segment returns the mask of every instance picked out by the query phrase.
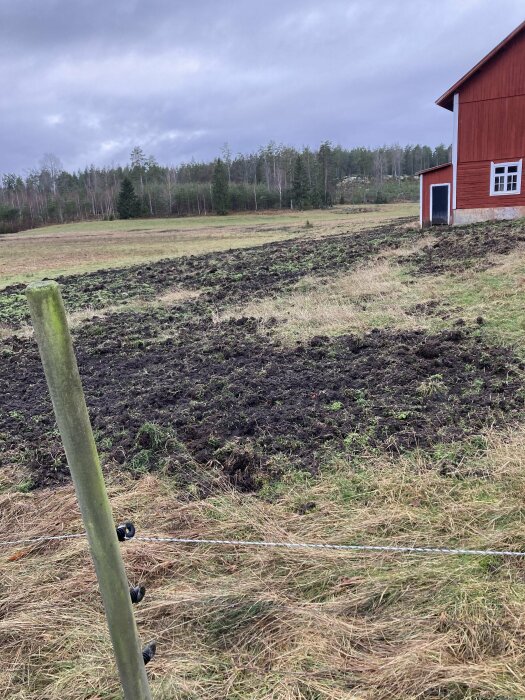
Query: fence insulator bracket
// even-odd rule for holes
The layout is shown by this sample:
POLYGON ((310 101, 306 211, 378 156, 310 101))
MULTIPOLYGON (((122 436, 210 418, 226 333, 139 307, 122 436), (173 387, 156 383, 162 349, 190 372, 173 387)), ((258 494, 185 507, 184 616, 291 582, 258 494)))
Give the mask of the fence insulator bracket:
POLYGON ((132 604, 137 604, 142 601, 145 595, 145 590, 146 590, 144 586, 138 586, 134 587, 130 587, 130 595, 132 604))
POLYGON ((117 526, 116 531, 117 537, 120 542, 128 540, 134 537, 135 533, 135 528, 132 522, 128 521, 124 523, 117 526))
POLYGON ((156 641, 152 641, 147 645, 145 646, 142 652, 144 663, 145 665, 148 664, 155 655, 156 651, 156 641))

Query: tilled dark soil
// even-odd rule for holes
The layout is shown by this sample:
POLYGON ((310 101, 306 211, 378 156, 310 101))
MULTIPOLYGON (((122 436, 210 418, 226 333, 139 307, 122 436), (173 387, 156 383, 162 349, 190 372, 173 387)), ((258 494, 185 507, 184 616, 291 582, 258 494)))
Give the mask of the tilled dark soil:
MULTIPOLYGON (((149 296, 176 285, 205 290, 197 300, 139 313, 126 312, 87 322, 74 334, 79 364, 98 443, 107 465, 137 471, 164 469, 183 483, 203 482, 203 474, 220 470, 240 489, 252 490, 290 465, 315 472, 328 452, 336 451, 354 455, 368 449, 399 451, 470 439, 488 426, 507 424, 523 415, 523 365, 506 348, 487 346, 475 329, 457 326, 434 336, 419 332, 372 331, 364 337, 314 338, 293 348, 283 347, 252 318, 213 323, 211 310, 284 289, 305 274, 345 270, 390 246, 399 246, 420 234, 404 227, 380 228, 356 235, 273 244, 252 249, 169 261, 123 271, 108 271, 69 278, 63 290, 70 308, 77 308, 112 294, 112 304, 124 294, 149 296)), ((32 340, 9 338, 0 344, 0 465, 19 460, 31 468, 35 486, 65 480, 67 472, 36 347, 32 340)), ((458 233, 438 230, 433 264, 454 265, 460 258, 457 241, 449 248, 441 242, 458 233)), ((474 229, 470 260, 484 261, 483 255, 494 250, 488 236, 474 229)), ((512 231, 510 246, 519 243, 522 229, 514 224, 491 225, 491 230, 512 231)), ((429 273, 428 253, 412 255, 409 262, 429 273)), ((504 250, 497 233, 493 237, 497 251, 504 250)))
MULTIPOLYGON (((483 427, 517 417, 523 408, 521 369, 509 353, 499 348, 487 348, 468 331, 454 330, 429 337, 420 332, 372 332, 363 339, 348 336, 332 339, 320 336, 289 350, 258 333, 255 319, 244 319, 213 325, 208 318, 186 323, 172 339, 160 340, 150 339, 146 320, 144 347, 132 347, 124 342, 135 319, 120 315, 110 318, 102 344, 99 334, 82 333, 77 342, 79 363, 94 426, 99 440, 112 460, 149 469, 158 468, 161 462, 181 478, 186 467, 218 465, 240 489, 255 489, 263 476, 279 471, 279 458, 315 472, 326 447, 353 453, 372 447, 394 451, 456 440, 478 434, 483 427), (160 441, 141 429, 146 422, 157 425, 163 437, 160 441)), ((3 441, 6 452, 25 449, 37 485, 63 479, 66 472, 52 418, 50 404, 35 346, 27 340, 12 339, 4 356, 0 377, 3 441)))
POLYGON ((437 274, 448 271, 459 272, 472 267, 485 268, 491 265, 489 256, 507 254, 525 241, 525 228, 524 219, 511 221, 489 222, 482 224, 458 227, 434 227, 431 234, 437 237, 436 242, 418 253, 412 255, 404 260, 413 264, 418 273, 429 274, 437 274))

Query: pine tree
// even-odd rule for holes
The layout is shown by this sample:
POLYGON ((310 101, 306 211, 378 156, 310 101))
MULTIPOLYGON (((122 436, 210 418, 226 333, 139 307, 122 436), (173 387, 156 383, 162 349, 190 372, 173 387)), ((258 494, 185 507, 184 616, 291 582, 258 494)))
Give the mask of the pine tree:
POLYGON ((226 164, 219 158, 216 162, 214 167, 212 185, 213 206, 217 214, 221 215, 225 215, 228 213, 230 206, 230 199, 228 175, 228 170, 226 164))
POLYGON ((137 217, 140 213, 140 203, 138 198, 135 193, 133 185, 131 181, 127 176, 122 181, 120 190, 117 201, 117 210, 118 214, 121 219, 128 219, 137 217))
POLYGON ((311 205, 310 194, 310 186, 308 180, 308 175, 305 168, 302 155, 298 155, 295 160, 293 177, 292 194, 294 207, 298 209, 302 209, 311 205))

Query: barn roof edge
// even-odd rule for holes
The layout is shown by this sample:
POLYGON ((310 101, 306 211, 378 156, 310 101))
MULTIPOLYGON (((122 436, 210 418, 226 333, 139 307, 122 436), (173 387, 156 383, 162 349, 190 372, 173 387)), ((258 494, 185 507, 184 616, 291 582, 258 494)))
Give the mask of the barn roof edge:
POLYGON ((470 70, 440 97, 436 100, 436 104, 453 112, 453 97, 462 85, 472 77, 485 65, 491 60, 519 34, 525 30, 525 20, 518 26, 512 32, 487 54, 470 70))
POLYGON ((453 164, 450 162, 439 165, 430 167, 423 170, 417 172, 416 175, 422 175, 427 173, 433 171, 441 169, 448 167, 449 167, 453 164))

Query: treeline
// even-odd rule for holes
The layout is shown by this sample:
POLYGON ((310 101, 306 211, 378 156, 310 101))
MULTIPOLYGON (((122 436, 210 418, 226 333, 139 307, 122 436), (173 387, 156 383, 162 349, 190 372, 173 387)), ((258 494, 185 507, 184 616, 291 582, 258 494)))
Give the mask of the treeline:
MULTIPOLYGON (((305 148, 301 150, 272 143, 254 153, 233 155, 227 144, 223 147, 220 160, 227 177, 227 211, 253 211, 265 209, 322 207, 337 203, 383 202, 393 199, 412 199, 417 197, 417 188, 413 179, 418 170, 449 161, 449 149, 442 144, 435 148, 419 145, 402 147, 395 145, 373 149, 365 148, 346 149, 324 141, 318 149, 305 148)), ((177 166, 163 166, 137 147, 132 150, 129 164, 123 167, 99 168, 93 166, 74 173, 65 172, 57 156, 47 154, 38 166, 23 177, 13 173, 3 173, 0 190, 0 232, 8 232, 54 223, 94 219, 112 219, 118 217, 117 200, 124 178, 131 180, 137 199, 137 211, 140 216, 180 216, 206 214, 217 211, 213 183, 219 161, 183 163, 177 166)))

